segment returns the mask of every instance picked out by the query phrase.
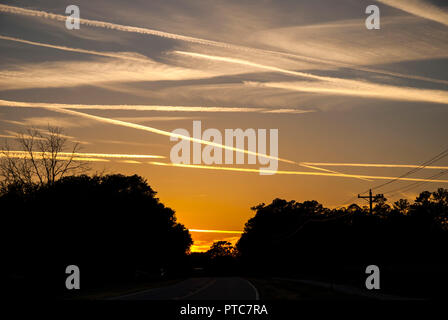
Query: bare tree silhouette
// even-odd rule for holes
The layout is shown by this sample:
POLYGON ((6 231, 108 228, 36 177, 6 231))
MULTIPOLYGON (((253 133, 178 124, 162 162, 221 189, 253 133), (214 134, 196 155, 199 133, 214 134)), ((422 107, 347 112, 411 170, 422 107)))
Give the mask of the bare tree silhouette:
POLYGON ((88 168, 87 163, 76 156, 79 149, 79 143, 72 143, 69 147, 69 143, 61 128, 48 126, 48 130, 44 131, 37 129, 29 129, 24 133, 19 133, 16 138, 16 147, 20 150, 12 150, 7 141, 0 152, 0 177, 2 186, 8 185, 12 183, 29 184, 36 182, 40 184, 48 183, 52 184, 57 180, 67 175, 85 172, 88 168))

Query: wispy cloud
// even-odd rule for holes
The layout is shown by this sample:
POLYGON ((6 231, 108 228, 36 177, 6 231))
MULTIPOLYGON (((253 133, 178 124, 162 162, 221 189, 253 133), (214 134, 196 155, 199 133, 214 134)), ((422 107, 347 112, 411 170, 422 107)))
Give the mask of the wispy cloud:
MULTIPOLYGON (((11 120, 0 120, 1 121, 12 124, 17 125, 28 127, 41 127, 48 128, 49 125, 64 128, 69 128, 84 127, 92 125, 93 121, 73 121, 73 117, 46 117, 33 117, 25 118, 21 121, 11 120)), ((71 139, 74 137, 66 137, 71 139)), ((0 104, 1 107, 1 101, 0 104)))
MULTIPOLYGON (((262 50, 235 45, 223 42, 215 41, 182 35, 180 34, 165 32, 153 29, 139 27, 129 26, 113 23, 95 20, 86 19, 80 18, 80 24, 81 24, 93 27, 98 27, 113 30, 156 36, 171 39, 204 45, 225 48, 247 51, 272 52, 267 50, 262 50)), ((0 4, 0 12, 28 16, 37 17, 65 22, 67 18, 67 16, 37 10, 27 9, 19 7, 0 4)), ((276 53, 273 50, 272 53, 276 53)))
POLYGON ((119 140, 99 139, 92 139, 91 141, 98 143, 105 144, 119 145, 134 146, 142 146, 146 147, 151 146, 165 146, 162 144, 158 144, 141 142, 131 141, 119 140))
MULTIPOLYGON (((263 29, 254 36, 258 43, 275 47, 276 49, 294 53, 295 56, 303 56, 310 63, 314 64, 314 69, 339 67, 407 78, 438 82, 438 80, 420 75, 411 75, 416 71, 385 64, 397 62, 413 61, 447 57, 448 43, 445 41, 448 31, 444 25, 427 24, 425 20, 411 16, 389 16, 380 20, 384 30, 380 32, 368 32, 364 26, 364 19, 360 18, 333 22, 324 22, 315 24, 263 29), (382 65, 381 69, 373 66, 374 65, 382 65)), ((404 4, 408 1, 399 1, 404 4)))
MULTIPOLYGON (((26 138, 30 138, 32 136, 30 136, 25 132, 16 132, 8 130, 4 131, 9 134, 9 136, 5 136, 5 138, 11 138, 16 139, 22 136, 26 138)), ((76 143, 83 144, 90 144, 89 142, 85 141, 81 141, 72 136, 67 135, 62 133, 59 133, 60 137, 70 140, 76 143)), ((0 120, 1 121, 15 125, 24 126, 29 128, 31 126, 26 121, 4 120, 0 120)), ((43 134, 48 135, 51 133, 47 130, 49 124, 47 121, 44 125, 45 129, 37 127, 33 128, 40 132, 43 134)), ((36 137, 34 139, 39 140, 43 140, 45 139, 40 137, 36 137)))
POLYGON ((153 60, 149 58, 139 54, 131 52, 105 52, 75 48, 44 43, 31 41, 8 36, 0 35, 0 39, 3 40, 12 41, 26 44, 36 46, 50 48, 64 51, 81 53, 85 54, 121 59, 129 61, 146 62, 153 62, 153 60))
POLYGON ((325 80, 330 81, 334 78, 320 76, 309 73, 287 70, 285 69, 252 62, 246 60, 229 57, 219 56, 215 56, 204 54, 191 52, 179 51, 173 51, 177 54, 196 58, 212 60, 213 61, 232 63, 242 65, 259 69, 263 69, 267 71, 270 71, 282 73, 293 76, 302 77, 319 80, 325 80))
POLYGON ((32 88, 45 88, 74 87, 84 85, 94 85, 103 83, 124 82, 161 81, 203 79, 217 76, 219 74, 206 71, 196 70, 172 66, 157 62, 145 62, 145 63, 112 59, 100 58, 92 61, 63 61, 36 63, 23 63, 10 66, 6 69, 0 71, 0 87, 4 90, 8 90, 32 88))
POLYGON ((335 77, 321 76, 309 73, 288 70, 272 66, 269 66, 235 58, 209 55, 196 53, 179 51, 174 51, 177 54, 208 60, 238 64, 261 69, 282 73, 289 75, 319 81, 301 82, 253 82, 247 81, 246 84, 255 86, 286 89, 306 92, 323 93, 342 95, 357 96, 398 100, 413 101, 420 101, 445 104, 448 104, 448 92, 446 91, 394 86, 373 83, 366 81, 336 78, 335 77))
POLYGON ((154 122, 169 121, 190 120, 198 120, 197 117, 174 117, 176 116, 168 117, 164 116, 160 116, 158 117, 124 117, 114 118, 116 119, 129 122, 142 122, 140 123, 149 122, 154 122))
MULTIPOLYGON (((135 33, 145 34, 183 41, 191 43, 244 52, 252 52, 287 57, 315 63, 316 68, 323 63, 332 66, 346 67, 395 76, 443 83, 447 81, 412 75, 408 75, 401 73, 358 66, 368 64, 372 55, 368 45, 370 40, 365 38, 366 43, 355 47, 351 45, 347 46, 347 39, 336 39, 337 48, 319 35, 315 34, 316 27, 326 27, 330 25, 333 29, 348 28, 346 27, 356 28, 358 38, 360 21, 350 21, 343 23, 306 26, 269 30, 260 32, 258 38, 263 39, 273 46, 288 49, 284 51, 260 49, 194 37, 160 31, 153 29, 136 27, 95 20, 81 19, 81 23, 90 26, 135 33), (299 34, 311 26, 311 32, 314 36, 310 39, 309 32, 304 35, 305 39, 297 39, 291 38, 291 31, 296 29, 299 34), (320 50, 304 53, 300 53, 304 47, 313 50, 320 50), (342 50, 339 55, 342 59, 335 59, 335 54, 342 50), (328 51, 332 54, 331 58, 325 58, 328 51), (292 45, 300 42, 300 49, 292 45), (308 42, 314 39, 318 42, 314 44, 308 42), (319 45, 319 41, 325 42, 325 46, 319 45), (331 45, 331 50, 327 48, 331 45)), ((402 45, 397 45, 396 35, 390 35, 390 40, 386 45, 383 38, 379 39, 383 54, 378 55, 378 62, 386 62, 385 57, 396 57, 399 61, 405 59, 419 59, 430 57, 446 56, 446 49, 444 45, 437 49, 433 45, 429 46, 413 41, 408 42, 416 48, 406 51, 406 55, 402 54, 404 49, 402 45), (422 48, 427 51, 422 53, 422 48), (391 44, 394 48, 389 48, 391 44)), ((439 8, 424 1, 416 0, 411 0, 407 2, 394 0, 382 0, 382 2, 445 24, 447 20, 447 13, 439 8)), ((66 16, 35 10, 6 5, 0 5, 0 12, 30 16, 61 21, 66 21, 66 16)), ((430 34, 433 38, 437 33, 437 37, 446 37, 446 33, 442 34, 438 31, 431 30, 430 34)), ((58 49, 80 50, 87 54, 88 50, 69 48, 58 46, 53 46, 58 49)), ((121 57, 123 53, 109 53, 114 57, 121 57)), ((48 46, 53 45, 40 44, 28 41, 29 44, 48 46)), ((392 17, 393 21, 403 19, 399 17, 392 17)), ((104 53, 92 52, 92 54, 104 55, 104 53)), ((26 40, 17 39, 20 41, 26 43, 26 40)), ((327 33, 328 28, 324 29, 327 33)))
POLYGON ((419 102, 426 102, 442 104, 448 104, 448 91, 415 88, 411 87, 403 87, 371 83, 363 81, 354 80, 338 79, 338 81, 317 81, 310 82, 306 81, 284 82, 255 82, 249 81, 245 82, 245 85, 264 88, 273 88, 304 92, 316 93, 334 95, 356 96, 369 98, 386 99, 419 102))
POLYGON ((440 7, 434 5, 427 1, 423 0, 376 0, 385 4, 407 12, 414 15, 440 23, 448 27, 448 12, 440 7))
MULTIPOLYGON (((294 53, 289 50, 279 51, 281 50, 270 50, 251 47, 238 45, 220 41, 215 41, 196 37, 186 36, 181 34, 165 32, 159 30, 133 26, 129 26, 103 21, 85 19, 81 18, 80 23, 88 26, 133 33, 144 34, 182 41, 189 43, 202 45, 244 52, 249 52, 273 55, 298 59, 313 62, 325 61, 322 59, 314 58, 318 55, 306 55, 294 53)), ((65 22, 67 17, 66 16, 37 10, 29 9, 13 6, 0 4, 0 12, 28 16, 37 17, 65 22)), ((336 65, 333 59, 327 59, 326 62, 332 65, 336 65)))

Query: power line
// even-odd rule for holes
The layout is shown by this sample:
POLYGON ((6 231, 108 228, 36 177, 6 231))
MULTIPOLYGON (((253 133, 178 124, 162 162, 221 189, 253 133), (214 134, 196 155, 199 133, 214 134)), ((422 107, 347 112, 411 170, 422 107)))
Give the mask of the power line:
POLYGON ((334 210, 335 210, 339 209, 343 207, 347 204, 351 205, 350 204, 352 203, 349 203, 357 199, 359 197, 355 196, 354 196, 352 197, 339 206, 334 208, 334 210))
MULTIPOLYGON (((428 181, 418 181, 420 182, 415 182, 411 184, 404 187, 397 188, 389 191, 385 192, 385 194, 390 194, 390 196, 393 196, 400 192, 405 192, 413 189, 419 186, 425 185, 426 184, 430 182, 428 181)), ((433 179, 438 178, 448 173, 448 170, 445 170, 426 178, 427 179, 433 179)))
MULTIPOLYGON (((417 167, 410 170, 402 175, 398 177, 381 184, 376 186, 371 189, 375 190, 383 187, 399 180, 400 179, 410 175, 426 167, 427 166, 448 156, 448 148, 446 149, 429 160, 428 160, 417 167)), ((368 192, 369 190, 362 192, 361 194, 368 192)))
MULTIPOLYGON (((378 189, 397 181, 400 179, 412 174, 426 167, 427 166, 448 156, 448 148, 426 161, 417 167, 412 169, 400 176, 384 183, 383 183, 361 193, 362 194, 368 192, 372 190, 378 189)), ((358 196, 354 196, 349 199, 339 206, 334 209, 338 209, 343 207, 353 201, 360 197, 358 193, 358 196)), ((407 191, 419 185, 429 183, 427 182, 415 182, 407 187, 405 187, 407 191), (412 185, 412 188, 408 188, 411 187, 412 185)), ((427 179, 431 179, 436 178, 448 173, 448 170, 446 170, 427 178, 427 179)), ((385 193, 385 194, 389 193, 394 192, 402 188, 398 188, 391 191, 385 193)))

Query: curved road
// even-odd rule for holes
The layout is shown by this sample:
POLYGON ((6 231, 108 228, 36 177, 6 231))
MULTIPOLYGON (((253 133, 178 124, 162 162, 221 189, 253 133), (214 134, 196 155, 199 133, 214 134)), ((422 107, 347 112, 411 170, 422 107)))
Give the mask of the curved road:
POLYGON ((234 277, 217 277, 209 278, 203 277, 201 278, 191 278, 169 286, 151 289, 113 298, 113 300, 258 300, 258 291, 249 281, 242 278, 234 277))

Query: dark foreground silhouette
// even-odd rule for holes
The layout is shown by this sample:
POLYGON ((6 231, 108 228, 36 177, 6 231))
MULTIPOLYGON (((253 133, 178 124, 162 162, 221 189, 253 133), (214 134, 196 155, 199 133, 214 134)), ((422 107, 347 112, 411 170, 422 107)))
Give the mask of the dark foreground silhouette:
MULTIPOLYGON (((11 296, 17 298, 71 298, 89 290, 118 284, 191 278, 197 276, 208 279, 219 279, 206 290, 201 288, 201 294, 213 296, 220 292, 244 291, 250 285, 244 280, 219 280, 221 276, 231 277, 244 276, 255 280, 255 284, 261 286, 261 292, 283 292, 306 284, 334 288, 338 286, 351 294, 365 290, 366 270, 367 265, 377 265, 381 271, 381 292, 407 297, 440 298, 446 296, 448 257, 448 189, 421 193, 413 204, 401 199, 389 207, 385 199, 377 199, 373 212, 355 205, 344 208, 331 210, 314 201, 299 202, 276 199, 269 205, 261 204, 253 208, 255 215, 246 224, 243 234, 235 246, 225 241, 217 242, 205 253, 189 253, 192 240, 188 230, 177 221, 173 210, 165 206, 155 197, 156 193, 140 176, 107 175, 91 177, 83 175, 63 178, 55 182, 36 185, 13 183, 5 186, 0 193, 3 244, 2 259, 6 287, 11 296), (65 286, 65 267, 76 264, 81 270, 82 290, 67 290, 65 286)), ((179 284, 176 291, 143 291, 152 298, 158 292, 179 295, 179 284)), ((246 298, 255 291, 247 289, 246 298)))
POLYGON ((346 208, 331 210, 314 201, 299 202, 276 199, 269 205, 261 204, 252 208, 257 213, 246 223, 244 232, 235 247, 224 241, 216 242, 206 254, 195 254, 196 263, 204 265, 215 274, 231 274, 237 272, 250 276, 288 279, 292 281, 306 279, 310 283, 335 288, 335 284, 362 294, 373 291, 366 290, 366 266, 375 265, 380 269, 381 292, 390 293, 398 297, 437 298, 447 297, 446 288, 448 284, 448 190, 440 189, 435 192, 422 192, 412 204, 405 200, 400 200, 389 206, 384 198, 377 199, 372 214, 367 207, 362 208, 354 204, 346 208))
POLYGON ((434 193, 422 192, 412 205, 404 200, 397 201, 392 208, 385 203, 385 199, 379 199, 372 213, 366 208, 361 208, 356 205, 336 210, 330 210, 315 201, 306 201, 302 203, 277 199, 268 205, 262 204, 253 208, 256 212, 255 216, 247 222, 244 232, 236 246, 242 264, 248 269, 255 268, 264 273, 295 277, 305 276, 332 282, 348 283, 365 289, 366 269, 367 265, 377 265, 381 271, 381 291, 400 293, 404 295, 430 297, 446 295, 448 261, 447 257, 448 241, 448 190, 440 189, 434 193))
POLYGON ((67 292, 65 285, 65 268, 69 265, 76 265, 81 269, 83 289, 88 289, 109 283, 134 280, 139 277, 146 279, 159 277, 164 273, 174 274, 183 272, 186 263, 187 253, 192 242, 191 236, 182 224, 177 223, 174 211, 164 205, 155 197, 155 193, 144 179, 138 176, 109 175, 91 177, 83 175, 74 177, 67 177, 50 184, 36 185, 11 184, 1 193, 0 200, 2 233, 4 246, 2 262, 7 268, 7 274, 10 290, 20 297, 28 295, 33 298, 46 296, 59 297, 67 292))
POLYGON ((258 297, 258 291, 249 281, 238 277, 194 277, 174 284, 152 289, 144 290, 133 293, 122 295, 112 298, 114 300, 256 300, 258 297))

